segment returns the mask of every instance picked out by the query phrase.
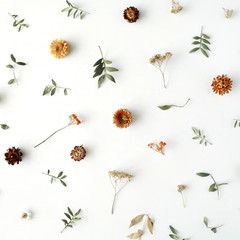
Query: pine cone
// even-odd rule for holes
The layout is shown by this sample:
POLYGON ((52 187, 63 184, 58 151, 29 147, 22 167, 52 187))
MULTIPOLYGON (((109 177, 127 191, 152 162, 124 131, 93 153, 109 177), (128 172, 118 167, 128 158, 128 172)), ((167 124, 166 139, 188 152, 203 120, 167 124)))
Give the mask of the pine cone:
POLYGON ((139 10, 137 8, 133 7, 129 7, 125 9, 123 15, 125 20, 126 20, 131 23, 134 22, 136 22, 139 17, 139 10))
POLYGON ((9 148, 7 153, 5 153, 5 160, 9 163, 7 164, 14 165, 16 162, 18 165, 21 160, 22 162, 22 155, 23 155, 20 149, 18 147, 17 149, 14 147, 10 148, 9 148))

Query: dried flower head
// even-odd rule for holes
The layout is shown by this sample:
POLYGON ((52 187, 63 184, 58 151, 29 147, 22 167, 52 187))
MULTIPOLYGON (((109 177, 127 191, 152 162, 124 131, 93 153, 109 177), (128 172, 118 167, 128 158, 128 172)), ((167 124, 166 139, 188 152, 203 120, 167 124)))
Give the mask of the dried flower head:
POLYGON ((69 50, 69 46, 67 42, 63 40, 59 39, 56 39, 51 42, 50 48, 50 52, 54 57, 60 59, 58 58, 63 58, 68 54, 69 50))
POLYGON ((184 185, 177 185, 177 191, 180 192, 181 192, 186 189, 186 186, 184 185))
POLYGON ((228 78, 226 74, 224 76, 224 73, 221 77, 219 74, 216 78, 214 78, 211 87, 212 85, 213 92, 220 94, 218 95, 222 95, 230 92, 228 91, 231 91, 232 85, 232 80, 229 78, 228 78))
POLYGON ((75 146, 73 150, 72 149, 70 156, 71 154, 72 159, 74 159, 76 161, 80 161, 85 158, 86 154, 86 152, 85 148, 81 145, 82 146, 75 146))
POLYGON ((32 213, 29 211, 25 211, 27 212, 22 212, 21 217, 21 219, 25 220, 29 220, 31 217, 32 213))
POLYGON ((227 9, 223 8, 225 16, 225 18, 229 19, 232 15, 233 13, 233 9, 227 9))
POLYGON ((133 119, 132 115, 130 111, 126 109, 121 109, 117 110, 114 114, 113 118, 113 122, 116 126, 120 128, 124 128, 128 127, 131 123, 133 119))
POLYGON ((111 183, 114 189, 114 196, 113 200, 111 213, 113 214, 114 210, 114 206, 116 197, 117 195, 120 191, 126 184, 128 182, 130 182, 133 177, 133 175, 120 171, 112 170, 114 171, 109 171, 108 174, 110 178, 111 183))
POLYGON ((19 148, 11 147, 13 148, 9 148, 7 152, 5 154, 5 159, 8 163, 10 165, 14 165, 16 162, 18 165, 21 160, 22 162, 22 155, 23 155, 20 149, 19 148))
POLYGON ((137 8, 133 7, 129 7, 125 9, 123 14, 125 21, 126 19, 129 23, 136 22, 139 17, 139 10, 137 8))
POLYGON ((171 13, 174 13, 175 14, 181 11, 183 8, 179 3, 174 1, 175 0, 172 0, 172 6, 171 13))
POLYGON ((151 143, 148 144, 148 146, 154 150, 163 154, 164 156, 163 147, 167 144, 164 142, 160 141, 159 144, 151 143))
POLYGON ((158 68, 160 71, 162 75, 164 86, 166 89, 165 78, 165 71, 169 60, 172 56, 173 54, 170 52, 166 52, 165 55, 157 54, 152 57, 149 59, 149 63, 158 68), (166 62, 164 67, 163 64, 166 59, 166 62))

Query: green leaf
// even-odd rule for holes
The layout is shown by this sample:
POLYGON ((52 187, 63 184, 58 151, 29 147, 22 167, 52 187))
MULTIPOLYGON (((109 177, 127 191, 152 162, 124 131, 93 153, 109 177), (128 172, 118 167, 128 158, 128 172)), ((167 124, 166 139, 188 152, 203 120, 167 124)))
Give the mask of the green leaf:
POLYGON ((67 220, 63 219, 60 219, 66 224, 68 224, 67 220))
POLYGON ((202 39, 198 36, 195 36, 192 38, 197 40, 198 39, 202 39))
POLYGON ((51 91, 51 96, 53 96, 55 94, 56 90, 56 88, 53 88, 51 91))
POLYGON ((82 219, 80 218, 75 217, 74 216, 73 220, 77 221, 82 219))
POLYGON ((51 181, 50 181, 52 185, 54 179, 53 178, 52 176, 51 178, 51 181))
POLYGON ((198 173, 195 174, 201 177, 206 177, 210 175, 209 173, 200 172, 198 173))
POLYGON ((72 11, 72 8, 68 10, 68 17, 69 17, 72 11))
POLYGON ((51 80, 53 85, 56 86, 58 85, 56 83, 53 79, 51 80))
POLYGON ((199 139, 199 137, 193 137, 192 139, 197 140, 195 139, 199 139))
POLYGON ((197 48, 193 48, 189 53, 192 53, 197 51, 201 48, 198 47, 197 48))
POLYGON ((208 190, 210 192, 214 192, 218 189, 214 188, 217 186, 216 185, 214 182, 213 184, 211 184, 208 190))
POLYGON ((5 124, 1 124, 1 128, 4 130, 8 129, 9 127, 9 126, 5 124))
POLYGON ((70 2, 67 0, 66 1, 66 3, 70 6, 71 6, 70 2))
POLYGON ((16 27, 18 24, 16 20, 13 22, 13 27, 16 27))
POLYGON ((99 89, 102 83, 105 79, 105 75, 102 75, 98 80, 98 87, 99 89))
POLYGON ((64 181, 60 180, 61 184, 66 187, 67 187, 67 185, 64 181))
POLYGON ((111 62, 113 61, 105 60, 104 59, 104 63, 109 64, 113 63, 111 62))
POLYGON ((20 24, 24 22, 24 19, 23 19, 19 21, 19 25, 20 24))
POLYGON ((70 208, 69 207, 67 208, 69 213, 70 213, 70 215, 74 216, 70 208))
POLYGON ((63 12, 64 12, 68 10, 70 8, 68 7, 65 8, 60 11, 63 12))
POLYGON ((234 126, 234 128, 236 128, 238 121, 236 119, 234 126))
POLYGON ((50 174, 50 170, 48 168, 47 174, 50 174))
POLYGON ((158 108, 160 108, 162 110, 167 110, 171 108, 173 106, 171 105, 164 105, 162 106, 158 106, 158 108))
POLYGON ((66 226, 69 227, 73 228, 73 226, 71 225, 66 226))
POLYGON ((200 49, 204 56, 209 57, 205 50, 202 48, 200 48, 200 49))
POLYGON ((103 58, 101 58, 92 66, 94 67, 98 65, 102 62, 103 58))
POLYGON ((58 174, 57 178, 58 176, 58 178, 62 176, 63 172, 62 171, 58 174))
POLYGON ((8 83, 9 85, 14 83, 15 81, 15 79, 12 79, 8 81, 8 83))
POLYGON ((16 62, 16 59, 12 53, 10 56, 10 57, 13 62, 16 62))
POLYGON ((210 38, 208 35, 204 34, 202 34, 203 37, 207 39, 211 39, 210 38))
POLYGON ((66 175, 65 175, 60 178, 63 179, 67 177, 66 175))
POLYGON ((113 67, 106 67, 107 71, 111 72, 118 71, 119 71, 119 70, 113 67))
POLYGON ((208 40, 204 39, 202 39, 203 42, 209 44, 211 44, 208 40))
POLYGON ((18 32, 22 31, 21 30, 21 24, 18 29, 18 32))
POLYGON ((201 139, 199 143, 200 144, 204 143, 203 142, 203 139, 201 139))
POLYGON ((76 10, 73 15, 73 18, 75 18, 78 11, 79 10, 76 10))
POLYGON ((7 68, 12 68, 13 70, 14 66, 10 64, 6 65, 7 68))
POLYGON ((22 66, 26 65, 26 63, 22 62, 15 62, 19 65, 23 65, 22 66))
POLYGON ((68 213, 64 213, 66 217, 67 216, 71 221, 71 218, 69 214, 68 213))
POLYGON ((104 69, 103 68, 98 71, 94 73, 96 74, 93 75, 93 79, 94 78, 98 76, 101 75, 104 69))
POLYGON ((109 74, 105 74, 105 75, 107 78, 115 83, 115 80, 113 76, 109 74))
POLYGON ((193 131, 196 135, 197 133, 197 129, 193 127, 192 128, 193 131))
POLYGON ((95 68, 94 72, 97 72, 105 68, 103 68, 103 63, 101 63, 95 68))
POLYGON ((67 89, 64 89, 64 94, 67 95, 67 89))
POLYGON ((199 41, 195 41, 191 43, 194 45, 200 44, 200 42, 199 41))
POLYGON ((175 228, 170 225, 169 227, 172 233, 177 235, 178 233, 178 232, 175 228))
POLYGON ((78 216, 80 214, 81 210, 80 208, 75 214, 75 216, 78 216))
POLYGON ((43 93, 43 96, 47 94, 51 91, 52 87, 53 86, 46 86, 43 93))
POLYGON ((175 240, 179 240, 178 236, 171 234, 169 234, 170 237, 175 240))
POLYGON ((217 229, 215 228, 211 228, 211 231, 215 233, 217 232, 217 229))
POLYGON ((205 44, 203 43, 200 45, 205 49, 210 51, 209 47, 205 44))
POLYGON ((208 220, 205 216, 203 220, 203 221, 206 226, 207 228, 208 226, 208 220))

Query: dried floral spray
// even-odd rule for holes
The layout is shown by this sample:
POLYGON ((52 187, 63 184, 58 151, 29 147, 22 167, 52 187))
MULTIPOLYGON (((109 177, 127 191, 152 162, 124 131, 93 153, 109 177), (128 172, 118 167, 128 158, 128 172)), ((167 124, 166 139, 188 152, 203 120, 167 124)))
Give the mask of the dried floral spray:
POLYGON ((181 194, 183 206, 185 208, 186 205, 185 204, 183 193, 182 193, 184 189, 185 191, 186 187, 185 185, 177 185, 177 191, 181 194))
POLYGON ((166 142, 160 141, 159 144, 151 143, 148 144, 148 148, 149 147, 158 152, 159 152, 164 155, 163 149, 166 144, 166 142))
POLYGON ((174 13, 175 14, 181 11, 183 8, 179 3, 174 1, 175 0, 172 0, 172 6, 171 13, 174 13))

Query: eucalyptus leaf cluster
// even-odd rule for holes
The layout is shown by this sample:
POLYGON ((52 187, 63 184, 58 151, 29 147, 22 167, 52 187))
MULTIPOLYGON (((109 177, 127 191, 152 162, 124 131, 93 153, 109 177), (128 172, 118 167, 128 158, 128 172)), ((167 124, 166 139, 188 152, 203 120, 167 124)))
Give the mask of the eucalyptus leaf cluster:
POLYGON ((14 19, 13 26, 14 27, 18 27, 18 32, 20 32, 23 27, 28 28, 28 24, 24 23, 25 19, 17 20, 18 15, 12 15, 9 13, 10 16, 14 19))
POLYGON ((18 83, 17 81, 15 72, 15 68, 17 65, 24 66, 27 64, 23 62, 21 62, 16 60, 15 56, 12 54, 11 53, 10 57, 13 63, 6 65, 6 67, 12 69, 13 71, 13 78, 8 81, 8 84, 12 84, 16 82, 17 83, 18 83))
POLYGON ((68 6, 69 7, 67 7, 63 9, 62 8, 62 12, 67 12, 67 16, 69 17, 69 16, 73 15, 73 18, 77 18, 79 16, 80 19, 82 19, 85 14, 89 14, 89 13, 82 9, 78 8, 70 3, 68 0, 66 0, 66 2, 68 6))
POLYGON ((54 181, 55 180, 59 180, 62 185, 66 187, 67 187, 67 185, 65 181, 62 179, 65 179, 67 176, 63 174, 62 170, 61 172, 58 172, 60 173, 56 176, 55 176, 51 174, 50 175, 50 170, 48 169, 47 173, 42 173, 45 175, 47 175, 52 178, 50 179, 51 185, 54 181))
POLYGON ((213 233, 217 233, 217 229, 223 226, 223 225, 218 226, 214 227, 209 226, 208 220, 206 216, 205 218, 204 216, 203 221, 206 227, 210 229, 213 233))
POLYGON ((0 124, 0 127, 4 130, 6 130, 10 127, 6 124, 0 124))
POLYGON ((76 213, 72 213, 74 212, 68 207, 67 210, 69 211, 64 213, 64 215, 68 218, 66 219, 62 219, 62 222, 63 220, 65 226, 61 232, 62 233, 65 229, 69 227, 72 228, 73 226, 71 225, 75 223, 75 221, 80 221, 78 220, 82 219, 77 216, 80 214, 81 210, 80 208, 76 213))
POLYGON ((112 63, 113 62, 105 59, 104 59, 101 48, 100 49, 100 45, 99 48, 102 56, 102 58, 101 58, 92 66, 95 67, 93 78, 100 76, 98 80, 98 87, 99 89, 101 85, 106 78, 107 78, 113 82, 115 83, 115 79, 114 78, 109 72, 114 72, 119 70, 113 67, 107 66, 108 65, 112 63))
POLYGON ((188 238, 182 238, 180 237, 178 232, 175 228, 170 225, 169 227, 172 233, 168 235, 170 236, 169 237, 175 240, 182 240, 180 239, 184 240, 188 240, 188 238))
POLYGON ((57 88, 61 88, 64 89, 64 95, 67 95, 68 94, 68 90, 72 90, 69 88, 67 88, 58 86, 56 82, 52 79, 51 82, 52 80, 52 85, 47 85, 44 90, 43 92, 43 96, 49 94, 49 92, 52 97, 56 92, 57 88))
POLYGON ((220 191, 219 193, 219 187, 223 185, 227 185, 229 183, 217 183, 211 174, 203 172, 200 172, 195 174, 201 177, 211 177, 213 181, 213 184, 210 185, 208 191, 211 192, 216 192, 217 190, 217 195, 219 200, 220 191))
POLYGON ((195 137, 191 138, 195 140, 200 140, 199 143, 200 144, 204 144, 206 147, 207 145, 208 144, 212 145, 212 143, 207 140, 206 137, 202 132, 202 131, 194 127, 192 127, 192 129, 195 135, 195 137))
POLYGON ((197 51, 200 50, 205 57, 209 57, 207 53, 207 51, 210 51, 209 47, 207 46, 211 44, 209 41, 210 37, 202 32, 203 28, 202 27, 200 36, 194 36, 193 39, 196 40, 192 42, 193 45, 197 45, 199 46, 194 48, 188 53, 192 53, 197 51))

